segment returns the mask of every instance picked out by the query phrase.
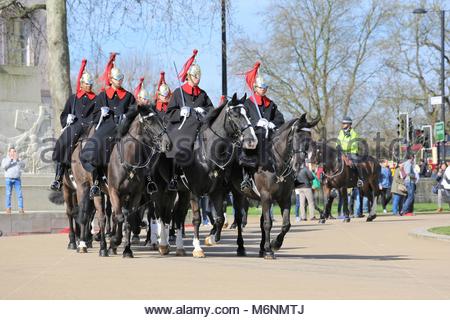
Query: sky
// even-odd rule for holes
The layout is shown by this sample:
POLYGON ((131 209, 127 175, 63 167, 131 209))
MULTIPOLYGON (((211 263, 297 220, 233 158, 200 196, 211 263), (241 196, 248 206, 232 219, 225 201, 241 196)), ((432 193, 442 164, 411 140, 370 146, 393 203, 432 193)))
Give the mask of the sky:
MULTIPOLYGON (((143 40, 142 34, 126 30, 120 34, 120 38, 127 39, 126 47, 121 41, 110 40, 104 44, 103 52, 121 52, 116 61, 120 69, 120 57, 125 56, 129 53, 147 50, 150 54, 155 70, 155 82, 161 69, 166 72, 166 79, 172 89, 179 86, 175 76, 174 61, 179 72, 185 62, 192 54, 193 48, 198 49, 197 62, 202 70, 202 75, 200 87, 208 93, 214 105, 218 103, 221 93, 221 33, 220 16, 215 24, 213 31, 206 29, 201 34, 184 29, 187 33, 179 35, 182 39, 178 42, 167 45, 160 43, 156 44, 150 41, 143 40)), ((231 19, 227 24, 227 43, 228 64, 230 64, 230 58, 234 40, 238 37, 247 36, 253 39, 263 40, 264 34, 261 30, 264 26, 261 13, 269 6, 271 0, 253 1, 247 0, 243 1, 231 0, 231 13, 226 19, 231 19)), ((228 65, 228 96, 237 91, 240 96, 245 92, 245 83, 242 75, 238 76, 231 73, 228 65)), ((70 46, 71 60, 71 73, 75 75, 78 71, 80 57, 84 56, 84 52, 74 46, 70 46)), ((151 85, 147 83, 147 88, 152 91, 151 85)), ((130 91, 134 88, 125 88, 130 91)), ((128 70, 122 70, 125 74, 128 70)), ((141 77, 137 74, 136 78, 141 77)))

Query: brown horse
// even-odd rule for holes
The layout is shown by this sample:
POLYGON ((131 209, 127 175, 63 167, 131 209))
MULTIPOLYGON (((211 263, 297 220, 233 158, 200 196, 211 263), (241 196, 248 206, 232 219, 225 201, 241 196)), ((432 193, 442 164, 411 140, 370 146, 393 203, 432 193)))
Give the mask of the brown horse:
POLYGON ((133 121, 128 131, 115 145, 112 151, 108 168, 108 191, 112 206, 112 215, 114 223, 117 224, 115 236, 111 237, 109 251, 106 251, 106 243, 104 240, 104 217, 100 217, 100 230, 101 234, 100 251, 100 255, 109 255, 107 252, 116 254, 117 246, 122 242, 122 227, 125 222, 125 239, 123 257, 132 258, 133 256, 130 239, 132 226, 131 223, 139 220, 132 217, 133 214, 138 214, 138 209, 142 195, 146 191, 147 178, 160 153, 170 149, 170 140, 166 132, 162 121, 157 113, 151 112, 145 115, 138 114, 133 121))
MULTIPOLYGON (((357 187, 358 174, 350 165, 346 164, 346 159, 341 152, 323 142, 314 143, 312 160, 324 169, 322 186, 325 200, 325 208, 320 220, 322 224, 330 216, 332 203, 335 196, 332 195, 332 190, 336 188, 343 200, 344 222, 350 222, 348 203, 347 188, 357 187)), ((376 218, 375 205, 376 205, 375 198, 379 193, 378 181, 381 168, 378 161, 374 158, 370 156, 364 156, 356 165, 360 166, 363 180, 363 185, 360 189, 360 198, 361 208, 364 195, 368 198, 370 211, 367 221, 372 221, 376 218)))

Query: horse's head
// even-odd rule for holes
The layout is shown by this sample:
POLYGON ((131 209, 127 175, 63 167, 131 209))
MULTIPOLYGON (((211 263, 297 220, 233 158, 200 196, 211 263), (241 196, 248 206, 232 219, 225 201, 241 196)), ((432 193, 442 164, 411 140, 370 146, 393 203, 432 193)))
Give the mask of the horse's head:
POLYGON ((160 152, 165 152, 171 150, 171 141, 167 133, 162 120, 157 113, 152 112, 147 115, 138 115, 139 123, 141 124, 143 132, 150 144, 154 145, 158 148, 160 152))
POLYGON ((320 116, 310 122, 306 121, 306 113, 299 118, 295 121, 293 125, 291 130, 293 131, 292 140, 293 155, 291 164, 295 172, 299 172, 304 165, 307 160, 311 162, 313 161, 313 157, 315 153, 315 143, 312 138, 311 129, 313 127, 320 121, 320 116))
POLYGON ((236 93, 235 93, 232 98, 225 107, 227 119, 225 123, 225 129, 228 134, 234 137, 241 142, 244 149, 255 149, 257 145, 258 141, 254 129, 251 124, 247 115, 246 111, 244 107, 244 103, 246 99, 246 94, 240 99, 238 99, 236 93))

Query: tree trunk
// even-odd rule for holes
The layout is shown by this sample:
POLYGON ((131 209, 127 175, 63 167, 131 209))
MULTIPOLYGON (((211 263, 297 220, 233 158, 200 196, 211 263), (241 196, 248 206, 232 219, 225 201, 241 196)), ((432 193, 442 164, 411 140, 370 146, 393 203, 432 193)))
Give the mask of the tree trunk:
POLYGON ((59 118, 62 111, 67 100, 71 94, 70 71, 70 65, 68 41, 67 30, 67 23, 66 0, 47 0, 47 24, 48 52, 49 58, 48 62, 49 76, 49 82, 53 112, 53 126, 55 135, 59 135, 61 128, 59 118))

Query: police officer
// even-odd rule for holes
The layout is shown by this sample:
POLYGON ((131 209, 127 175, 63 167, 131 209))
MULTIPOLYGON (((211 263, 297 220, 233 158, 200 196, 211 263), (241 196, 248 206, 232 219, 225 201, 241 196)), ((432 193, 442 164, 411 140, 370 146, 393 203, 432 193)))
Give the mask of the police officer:
POLYGON ((50 187, 53 190, 57 191, 61 189, 63 176, 66 169, 70 167, 73 148, 79 138, 89 127, 93 122, 93 115, 96 109, 96 95, 92 90, 93 80, 92 76, 85 70, 87 60, 83 58, 77 81, 77 88, 76 93, 70 96, 65 105, 63 112, 61 113, 60 120, 63 130, 56 143, 52 158, 56 163, 56 173, 55 178, 50 187))
POLYGON ((352 162, 352 167, 356 172, 358 176, 357 186, 362 188, 363 184, 363 175, 361 172, 361 168, 357 165, 361 160, 361 159, 358 153, 359 149, 358 143, 359 137, 358 133, 352 128, 352 120, 349 116, 345 116, 342 121, 342 126, 339 132, 338 137, 337 148, 341 150, 352 162))
POLYGON ((270 99, 266 95, 268 89, 268 85, 262 75, 257 72, 261 64, 258 61, 250 71, 246 72, 246 81, 249 88, 253 91, 253 95, 245 101, 244 106, 247 112, 249 119, 255 130, 258 140, 258 144, 256 150, 242 150, 240 161, 244 168, 244 178, 240 188, 244 190, 248 188, 255 189, 250 172, 260 166, 266 169, 272 170, 273 166, 270 154, 270 141, 274 131, 284 123, 284 119, 283 115, 278 109, 277 105, 270 99))
MULTIPOLYGON (((181 81, 187 81, 179 88, 175 89, 168 106, 167 113, 167 128, 168 134, 173 144, 172 150, 166 153, 167 158, 174 158, 176 162, 179 166, 187 166, 191 164, 193 160, 192 150, 196 136, 201 124, 201 118, 214 108, 212 103, 206 92, 198 87, 201 76, 201 70, 199 65, 195 64, 194 60, 198 50, 194 50, 193 55, 188 59, 179 75, 181 81)), ((173 177, 169 185, 169 190, 176 190, 179 171, 173 177)))
POLYGON ((100 179, 106 182, 106 169, 112 149, 114 145, 117 132, 117 125, 125 119, 125 115, 128 111, 130 105, 135 104, 135 99, 133 95, 122 87, 124 76, 122 72, 114 65, 116 54, 112 53, 102 78, 105 81, 106 87, 96 98, 96 103, 101 112, 97 112, 94 121, 96 124, 96 129, 94 135, 87 140, 85 147, 81 150, 80 159, 85 170, 92 173, 93 183, 90 192, 90 197, 100 196, 100 179))

